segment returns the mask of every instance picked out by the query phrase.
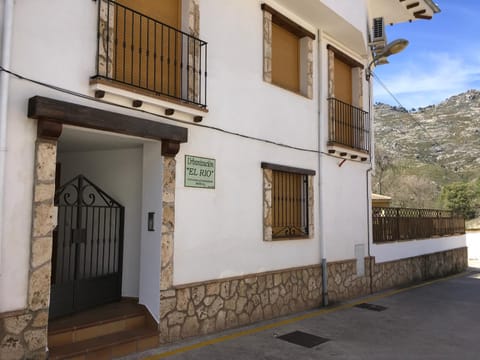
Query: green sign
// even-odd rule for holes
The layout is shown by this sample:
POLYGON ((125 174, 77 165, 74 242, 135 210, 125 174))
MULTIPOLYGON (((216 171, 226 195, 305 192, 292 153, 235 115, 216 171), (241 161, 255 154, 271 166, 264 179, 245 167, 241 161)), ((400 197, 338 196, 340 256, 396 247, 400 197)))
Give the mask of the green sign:
POLYGON ((185 155, 185 187, 192 187, 214 189, 215 187, 215 159, 211 159, 207 158, 199 157, 189 155, 185 155))

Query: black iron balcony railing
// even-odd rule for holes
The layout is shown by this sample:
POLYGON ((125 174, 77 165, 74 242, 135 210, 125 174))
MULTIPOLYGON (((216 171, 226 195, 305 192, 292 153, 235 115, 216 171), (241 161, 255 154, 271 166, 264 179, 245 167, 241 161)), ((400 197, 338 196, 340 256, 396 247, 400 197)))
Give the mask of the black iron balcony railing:
POLYGON ((334 98, 328 98, 329 108, 329 144, 346 146, 359 151, 368 152, 370 151, 370 128, 369 113, 359 108, 358 108, 334 98))
POLYGON ((442 210, 399 208, 372 208, 373 230, 373 243, 379 243, 401 241, 405 240, 422 239, 437 237, 442 237, 465 233, 465 221, 463 217, 450 211, 442 210))
POLYGON ((130 8, 111 0, 99 0, 98 21, 97 73, 94 79, 104 78, 128 87, 132 86, 160 96, 165 96, 204 108, 207 106, 207 46, 206 42, 130 8))

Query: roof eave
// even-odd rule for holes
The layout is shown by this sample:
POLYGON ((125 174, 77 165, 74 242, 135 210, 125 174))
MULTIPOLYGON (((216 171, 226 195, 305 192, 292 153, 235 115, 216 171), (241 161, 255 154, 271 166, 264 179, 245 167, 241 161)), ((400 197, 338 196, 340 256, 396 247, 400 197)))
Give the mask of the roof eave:
POLYGON ((435 3, 431 0, 424 0, 431 8, 434 13, 437 14, 435 13, 440 13, 441 11, 441 10, 436 3, 435 3))

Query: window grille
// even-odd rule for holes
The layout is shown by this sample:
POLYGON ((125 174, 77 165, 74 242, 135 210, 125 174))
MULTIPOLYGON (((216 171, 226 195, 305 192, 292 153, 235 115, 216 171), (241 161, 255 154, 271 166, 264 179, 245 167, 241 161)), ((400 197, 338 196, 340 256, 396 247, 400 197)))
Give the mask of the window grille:
POLYGON ((272 228, 272 238, 297 237, 304 237, 309 235, 308 208, 308 176, 303 174, 298 174, 289 172, 273 171, 272 192, 272 213, 273 217, 272 228))

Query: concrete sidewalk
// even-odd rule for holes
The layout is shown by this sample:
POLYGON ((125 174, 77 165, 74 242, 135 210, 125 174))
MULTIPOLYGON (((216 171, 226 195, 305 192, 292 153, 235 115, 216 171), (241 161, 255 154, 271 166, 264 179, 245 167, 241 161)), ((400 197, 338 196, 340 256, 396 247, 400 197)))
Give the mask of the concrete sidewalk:
POLYGON ((320 359, 480 359, 480 269, 470 268, 468 273, 403 289, 389 291, 374 295, 335 307, 306 312, 257 324, 253 326, 240 328, 159 348, 124 358, 125 359, 146 359, 150 360, 167 358, 174 360, 197 359, 219 360, 272 359, 293 359, 297 360, 320 359), (309 348, 280 339, 279 336, 299 331, 329 340, 325 343, 309 348), (386 307, 382 312, 353 306, 363 302, 386 307))

